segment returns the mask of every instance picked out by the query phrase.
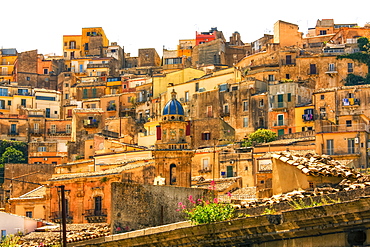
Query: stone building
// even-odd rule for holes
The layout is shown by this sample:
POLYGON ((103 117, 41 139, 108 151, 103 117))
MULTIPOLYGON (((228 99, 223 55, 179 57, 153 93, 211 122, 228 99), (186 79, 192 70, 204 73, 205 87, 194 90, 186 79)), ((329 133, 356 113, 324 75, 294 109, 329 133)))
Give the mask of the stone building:
POLYGON ((357 168, 367 168, 369 164, 368 150, 369 146, 369 119, 370 113, 367 107, 367 100, 370 89, 368 85, 362 85, 358 86, 345 86, 337 88, 325 89, 317 90, 314 94, 315 117, 316 139, 316 152, 320 154, 325 154, 333 156, 337 159, 354 160, 353 166, 357 168))
POLYGON ((191 148, 189 143, 186 142, 186 136, 190 135, 189 123, 185 121, 184 110, 180 102, 176 98, 176 92, 172 92, 172 99, 167 103, 163 109, 162 120, 159 127, 157 127, 157 141, 155 145, 155 150, 153 150, 153 155, 155 159, 156 167, 156 175, 165 179, 164 182, 165 185, 174 185, 184 187, 191 187, 191 171, 192 157, 194 156, 194 152, 191 148))

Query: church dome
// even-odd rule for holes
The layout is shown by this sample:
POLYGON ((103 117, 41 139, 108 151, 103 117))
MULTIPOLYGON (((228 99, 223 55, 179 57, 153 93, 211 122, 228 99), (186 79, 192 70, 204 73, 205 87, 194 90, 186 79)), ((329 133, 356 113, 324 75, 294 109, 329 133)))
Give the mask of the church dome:
POLYGON ((164 120, 183 120, 184 112, 184 110, 181 104, 176 98, 176 92, 173 91, 171 94, 172 99, 166 104, 163 110, 163 114, 164 120), (167 116, 169 115, 174 115, 172 116, 167 116))

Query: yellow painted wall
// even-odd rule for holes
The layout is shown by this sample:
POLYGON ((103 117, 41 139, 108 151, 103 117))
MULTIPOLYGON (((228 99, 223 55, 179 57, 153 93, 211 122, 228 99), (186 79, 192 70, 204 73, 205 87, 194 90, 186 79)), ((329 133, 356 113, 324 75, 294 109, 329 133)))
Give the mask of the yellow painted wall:
POLYGON ((303 131, 302 128, 305 128, 307 131, 307 127, 312 127, 314 130, 314 121, 304 121, 304 119, 302 117, 303 113, 304 115, 304 110, 309 109, 313 109, 314 111, 314 106, 310 105, 312 106, 308 106, 296 107, 295 110, 295 132, 301 132, 303 131))
POLYGON ((162 77, 153 77, 153 98, 157 98, 160 94, 165 92, 167 91, 167 87, 169 83, 173 83, 173 85, 177 85, 195 78, 199 78, 204 75, 205 75, 205 72, 200 70, 189 68, 187 68, 183 70, 170 73, 162 77))

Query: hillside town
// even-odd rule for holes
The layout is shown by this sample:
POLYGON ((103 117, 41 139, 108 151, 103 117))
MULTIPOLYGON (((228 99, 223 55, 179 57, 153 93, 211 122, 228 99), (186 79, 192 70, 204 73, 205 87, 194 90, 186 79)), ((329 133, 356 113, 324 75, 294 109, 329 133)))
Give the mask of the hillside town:
POLYGON ((370 165, 370 73, 370 23, 362 27, 355 23, 338 24, 332 19, 318 19, 316 25, 302 33, 297 24, 279 20, 271 24, 273 32, 251 42, 243 41, 239 31, 226 38, 216 26, 178 42, 176 50, 163 49, 161 58, 155 48, 141 48, 135 57, 124 50, 124 46, 108 39, 102 27, 86 27, 78 34, 67 34, 60 37, 63 54, 39 54, 37 50, 18 52, 16 48, 0 48, 0 186, 0 221, 1 238, 21 232, 22 246, 55 246, 60 240, 61 228, 67 226, 69 246, 263 246, 322 246, 370 246, 369 232, 370 180, 368 176, 370 165), (209 238, 209 229, 202 225, 193 226, 177 210, 180 201, 188 205, 188 197, 203 198, 211 191, 219 202, 232 204, 243 217, 228 224, 219 221, 209 238), (292 202, 312 203, 320 201, 320 212, 295 204, 297 211, 291 210, 292 202), (255 133, 268 133, 272 139, 254 139, 255 133), (294 238, 308 241, 310 245, 296 245, 294 238), (331 245, 321 245, 325 234, 331 245), (287 245, 273 245, 288 240, 287 245))

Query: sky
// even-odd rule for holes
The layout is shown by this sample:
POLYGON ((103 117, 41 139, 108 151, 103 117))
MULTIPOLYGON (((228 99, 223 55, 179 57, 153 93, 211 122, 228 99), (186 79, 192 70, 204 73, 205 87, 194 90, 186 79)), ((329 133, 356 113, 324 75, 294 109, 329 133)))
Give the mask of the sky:
POLYGON ((125 52, 137 57, 139 48, 155 48, 160 56, 163 49, 176 49, 179 39, 194 39, 196 31, 201 32, 209 31, 211 27, 215 27, 224 34, 227 41, 233 32, 238 31, 244 43, 252 42, 266 34, 273 34, 273 26, 276 21, 281 20, 299 25, 300 31, 306 34, 308 28, 315 27, 317 19, 334 19, 335 24, 350 23, 356 23, 361 26, 370 21, 368 13, 368 8, 362 7, 367 5, 367 1, 360 0, 351 5, 347 2, 314 0, 309 1, 287 0, 266 0, 262 1, 238 0, 231 1, 219 0, 188 0, 184 1, 170 0, 106 0, 102 1, 94 0, 67 0, 61 1, 31 0, 15 0, 1 2, 1 17, 0 48, 16 48, 18 52, 33 50, 37 49, 40 54, 54 53, 62 56, 62 41, 63 35, 80 35, 83 27, 102 27, 110 42, 115 42, 124 47, 125 52))

